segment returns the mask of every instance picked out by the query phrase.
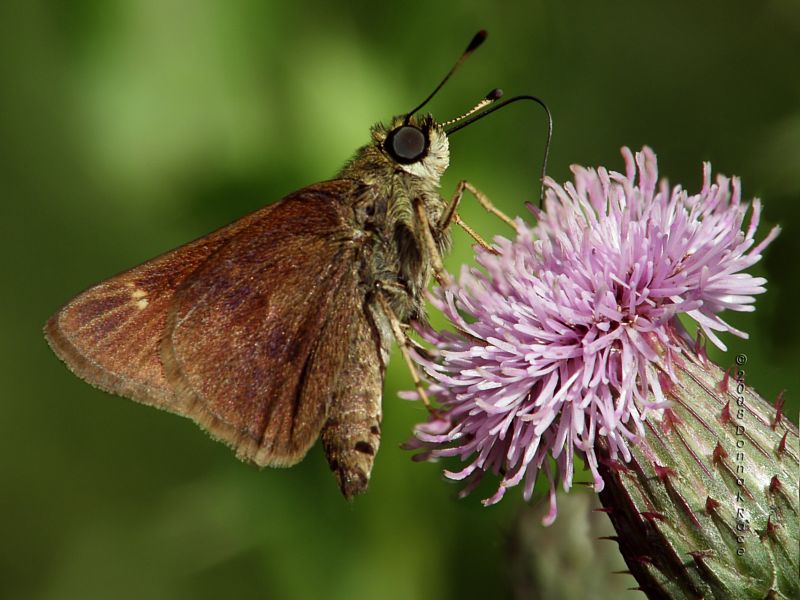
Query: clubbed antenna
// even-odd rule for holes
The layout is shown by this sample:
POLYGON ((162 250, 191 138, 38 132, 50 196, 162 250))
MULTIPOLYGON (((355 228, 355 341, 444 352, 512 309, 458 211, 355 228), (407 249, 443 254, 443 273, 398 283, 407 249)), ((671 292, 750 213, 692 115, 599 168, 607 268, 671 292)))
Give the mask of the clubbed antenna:
POLYGON ((461 116, 449 120, 440 124, 444 127, 447 127, 456 123, 470 116, 480 110, 491 104, 503 95, 503 90, 496 88, 491 91, 472 108, 461 116))
POLYGON ((467 47, 446 75, 431 93, 417 106, 406 115, 405 120, 407 123, 411 116, 424 107, 436 94, 469 56, 486 40, 487 33, 484 29, 475 34, 467 47))

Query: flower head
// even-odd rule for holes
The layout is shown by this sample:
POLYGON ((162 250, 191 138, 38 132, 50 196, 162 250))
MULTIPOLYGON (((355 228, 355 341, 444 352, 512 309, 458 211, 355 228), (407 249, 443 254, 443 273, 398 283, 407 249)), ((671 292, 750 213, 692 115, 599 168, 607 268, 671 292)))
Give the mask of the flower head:
POLYGON ((775 227, 759 245, 754 238, 762 205, 755 199, 746 231, 742 230, 749 206, 741 201, 740 180, 719 176, 712 182, 710 165, 705 164, 702 190, 696 195, 658 180, 656 158, 649 147, 634 155, 624 148, 626 174, 573 166, 574 180, 562 186, 548 178, 544 212, 532 209, 539 223, 531 228, 518 218, 516 240, 495 239, 496 254, 478 248, 477 261, 485 270, 463 269, 460 281, 438 291, 435 303, 455 326, 456 332, 419 330, 434 347, 432 357, 416 354, 431 383, 429 391, 443 406, 439 416, 417 426, 410 447, 421 449, 420 459, 457 456, 468 465, 458 472, 444 471, 449 478, 468 482, 462 494, 469 493, 487 471, 502 475, 500 487, 484 504, 499 502, 507 488, 523 483, 523 496, 529 500, 539 471, 543 469, 550 483, 550 510, 545 523, 556 517, 555 484, 560 479, 566 492, 571 487, 576 454, 589 465, 597 492, 603 488, 594 448, 601 442, 611 458, 630 459, 629 445, 645 433, 643 423, 651 411, 660 412, 668 403, 664 395, 674 377, 673 365, 685 347, 678 341, 688 335, 676 318, 682 313, 690 317, 716 346, 725 348, 717 333, 725 331, 746 337, 719 317, 721 310, 752 311, 755 294, 763 293, 765 280, 742 272, 760 259, 762 250, 779 232, 775 227), (555 459, 556 473, 552 473, 548 455, 555 459))

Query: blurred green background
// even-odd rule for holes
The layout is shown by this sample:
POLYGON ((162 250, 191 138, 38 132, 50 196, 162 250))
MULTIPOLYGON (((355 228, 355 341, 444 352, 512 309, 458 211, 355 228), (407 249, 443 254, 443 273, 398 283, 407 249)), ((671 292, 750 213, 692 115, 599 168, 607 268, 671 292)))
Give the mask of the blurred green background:
MULTIPOLYGON (((0 598, 215 598, 239 595, 258 598, 438 598, 511 596, 508 532, 522 503, 517 492, 490 510, 479 505, 491 484, 465 500, 456 500, 457 485, 441 481, 441 465, 413 464, 399 446, 425 412, 395 395, 411 383, 397 355, 386 379, 384 434, 369 493, 350 506, 342 500, 318 447, 296 469, 260 471, 240 463, 188 421, 95 390, 70 374, 48 349, 40 333, 47 316, 85 287, 216 228, 303 185, 329 178, 367 137, 370 124, 409 109, 428 93, 478 28, 489 29, 489 39, 429 107, 441 120, 455 116, 496 85, 510 94, 533 93, 546 99, 556 118, 550 175, 564 181, 572 162, 622 169, 619 146, 653 146, 663 174, 695 191, 700 187, 702 160, 711 160, 716 172, 742 175, 745 195, 764 198, 766 225, 781 223, 785 229, 756 270, 770 279, 756 314, 728 316, 752 336, 747 342, 726 336, 730 353, 713 355, 724 365, 739 351, 749 355, 748 381, 769 399, 785 388, 793 419, 798 408, 797 222, 800 199, 800 6, 795 0, 696 2, 563 2, 351 3, 178 0, 3 1, 0 5, 0 200, 2 208, 2 413, 0 423, 0 598)), ((545 128, 539 109, 521 103, 453 137, 451 166, 442 186, 448 195, 460 178, 468 178, 512 215, 534 198, 545 128)), ((463 216, 486 237, 507 232, 468 199, 463 216)), ((457 231, 449 268, 471 260, 470 240, 457 231)))

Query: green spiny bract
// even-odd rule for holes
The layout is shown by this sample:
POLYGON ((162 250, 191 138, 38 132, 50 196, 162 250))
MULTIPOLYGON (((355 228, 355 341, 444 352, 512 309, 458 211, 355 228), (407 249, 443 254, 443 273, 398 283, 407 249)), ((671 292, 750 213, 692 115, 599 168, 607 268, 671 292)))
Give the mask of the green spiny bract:
POLYGON ((747 372, 743 366, 732 367, 727 373, 709 361, 702 351, 697 356, 689 351, 676 369, 677 381, 667 385, 672 404, 660 420, 650 417, 644 442, 632 448, 632 459, 627 463, 604 460, 601 469, 606 486, 600 497, 617 531, 619 546, 632 574, 649 598, 696 599, 800 598, 798 532, 798 427, 783 414, 781 397, 772 406, 746 385, 747 372))

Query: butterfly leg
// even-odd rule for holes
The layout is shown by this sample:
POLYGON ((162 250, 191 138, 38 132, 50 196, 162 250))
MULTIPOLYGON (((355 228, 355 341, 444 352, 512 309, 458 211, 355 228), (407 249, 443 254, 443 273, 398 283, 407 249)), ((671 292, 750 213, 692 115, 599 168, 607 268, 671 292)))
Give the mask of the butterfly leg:
POLYGON ((423 386, 421 378, 410 353, 410 339, 403 330, 402 324, 392 308, 381 283, 379 281, 378 286, 377 300, 390 326, 392 333, 396 340, 404 360, 410 373, 416 390, 426 409, 433 415, 438 415, 434 407, 433 407, 423 386))
POLYGON ((500 253, 496 249, 491 246, 476 232, 465 222, 461 218, 457 213, 453 213, 453 221, 458 225, 484 249, 489 252, 496 255, 500 253))
MULTIPOLYGON (((438 225, 441 230, 446 229, 453 220, 463 227, 462 223, 456 212, 465 191, 469 191, 477 200, 483 208, 500 219, 516 230, 516 225, 514 221, 497 208, 486 195, 466 180, 461 180, 456 187, 454 194, 440 218, 438 225)), ((471 232, 465 228, 465 232, 470 233, 471 232)))
POLYGON ((414 203, 414 209, 419 222, 423 238, 422 241, 425 246, 433 268, 434 276, 441 287, 448 287, 450 284, 450 278, 444 267, 440 251, 434 239, 431 227, 426 210, 421 201, 417 200, 414 203))

